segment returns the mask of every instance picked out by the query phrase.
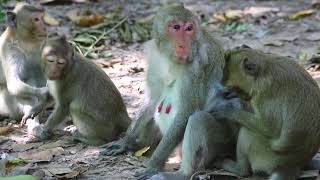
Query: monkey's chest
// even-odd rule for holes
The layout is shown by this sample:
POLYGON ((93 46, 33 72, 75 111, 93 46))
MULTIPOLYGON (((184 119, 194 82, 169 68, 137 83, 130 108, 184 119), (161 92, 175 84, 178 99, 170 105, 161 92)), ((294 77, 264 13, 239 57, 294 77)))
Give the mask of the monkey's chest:
POLYGON ((180 97, 177 89, 171 88, 169 88, 165 90, 157 104, 155 111, 154 116, 155 121, 159 127, 163 135, 166 131, 167 131, 172 124, 174 119, 177 114, 178 110, 180 97))

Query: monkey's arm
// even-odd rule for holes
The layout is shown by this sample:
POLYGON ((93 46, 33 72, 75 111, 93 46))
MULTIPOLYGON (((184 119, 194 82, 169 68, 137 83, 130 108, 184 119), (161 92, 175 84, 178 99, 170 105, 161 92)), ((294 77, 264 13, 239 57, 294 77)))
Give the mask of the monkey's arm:
POLYGON ((62 105, 58 103, 57 102, 54 108, 54 111, 52 113, 49 117, 45 124, 45 127, 49 129, 51 129, 53 128, 64 120, 64 118, 68 115, 69 111, 69 109, 68 105, 62 105))
POLYGON ((68 115, 68 108, 67 106, 63 106, 59 104, 56 104, 54 110, 44 125, 42 125, 42 124, 32 129, 32 134, 36 137, 41 140, 48 139, 51 135, 51 130, 57 125, 64 120, 64 117, 68 115))
POLYGON ((270 131, 272 131, 271 127, 259 118, 258 114, 249 112, 243 110, 231 108, 225 108, 223 109, 212 113, 213 116, 218 119, 221 118, 226 118, 231 119, 236 121, 253 132, 263 135, 267 137, 270 137, 270 131))
POLYGON ((27 61, 27 60, 23 54, 16 50, 12 53, 14 55, 9 55, 6 60, 7 65, 5 70, 8 90, 11 94, 24 97, 25 96, 35 96, 41 99, 42 100, 44 100, 48 93, 48 88, 46 87, 39 88, 31 86, 23 81, 22 79, 26 78, 24 73, 24 69, 22 68, 25 68, 23 63, 20 63, 27 61))

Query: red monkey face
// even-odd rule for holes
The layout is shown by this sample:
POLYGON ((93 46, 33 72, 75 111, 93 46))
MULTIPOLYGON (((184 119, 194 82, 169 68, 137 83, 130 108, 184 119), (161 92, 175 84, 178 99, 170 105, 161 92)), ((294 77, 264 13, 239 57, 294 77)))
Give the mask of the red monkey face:
POLYGON ((183 20, 175 19, 168 22, 167 23, 168 35, 173 45, 175 53, 175 55, 179 63, 186 63, 190 60, 188 60, 190 50, 195 32, 196 29, 195 24, 192 20, 183 20))

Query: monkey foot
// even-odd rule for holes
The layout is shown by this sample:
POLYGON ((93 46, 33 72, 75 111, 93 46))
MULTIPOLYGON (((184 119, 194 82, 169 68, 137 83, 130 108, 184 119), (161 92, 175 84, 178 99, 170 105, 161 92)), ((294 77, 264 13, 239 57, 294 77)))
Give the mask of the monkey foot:
POLYGON ((51 138, 52 134, 47 128, 42 125, 39 125, 35 127, 32 130, 32 135, 39 139, 39 141, 42 140, 49 139, 50 136, 51 138))
POLYGON ((106 149, 99 153, 102 155, 110 156, 114 156, 126 153, 128 150, 127 141, 126 143, 125 139, 119 139, 119 140, 111 142, 105 145, 102 146, 106 149))

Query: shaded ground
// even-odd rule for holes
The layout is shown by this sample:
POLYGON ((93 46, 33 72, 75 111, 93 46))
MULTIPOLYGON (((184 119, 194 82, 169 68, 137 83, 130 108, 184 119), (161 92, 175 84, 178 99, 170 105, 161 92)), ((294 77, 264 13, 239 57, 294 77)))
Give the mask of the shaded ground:
MULTIPOLYGON (((216 1, 202 0, 198 1, 188 0, 186 6, 202 17, 203 25, 227 48, 232 48, 244 44, 264 51, 297 58, 301 62, 318 53, 320 37, 320 11, 311 6, 311 1, 293 1, 289 0, 277 1, 236 1, 216 1), (236 25, 218 18, 229 9, 240 10, 246 15, 239 15, 236 25), (314 11, 312 15, 294 20, 289 20, 288 16, 311 7, 314 11), (262 11, 261 7, 268 7, 267 11, 258 14, 262 11)), ((71 141, 69 132, 58 130, 54 139, 40 143, 31 143, 25 144, 27 138, 25 129, 15 129, 14 131, 0 138, 0 156, 5 154, 11 157, 20 157, 26 159, 31 159, 29 164, 16 167, 7 171, 9 173, 33 172, 42 169, 45 173, 45 179, 65 178, 94 179, 134 179, 133 174, 142 168, 147 158, 128 155, 113 157, 98 157, 101 148, 91 147, 71 141), (1 143, 4 138, 10 141, 1 143)), ((105 47, 99 52, 112 54, 109 58, 101 57, 99 53, 96 62, 100 65, 112 64, 112 67, 104 67, 105 71, 114 82, 122 94, 131 117, 135 118, 137 112, 141 104, 144 92, 144 82, 145 66, 141 43, 123 43, 117 39, 112 44, 109 39, 104 41, 105 47)), ((65 14, 71 10, 78 9, 96 11, 103 13, 111 12, 122 7, 120 14, 142 18, 155 13, 161 4, 157 1, 105 1, 101 0, 97 2, 67 4, 61 5, 44 5, 45 9, 55 18, 61 21, 59 25, 49 27, 51 32, 58 32, 72 37, 73 31, 80 29, 66 18, 65 14)), ((10 120, 2 122, 2 126, 18 123, 17 121, 10 120)), ((177 166, 173 164, 169 169, 177 166)), ((229 175, 226 179, 232 179, 229 175)), ((311 74, 317 75, 316 71, 311 74)))

